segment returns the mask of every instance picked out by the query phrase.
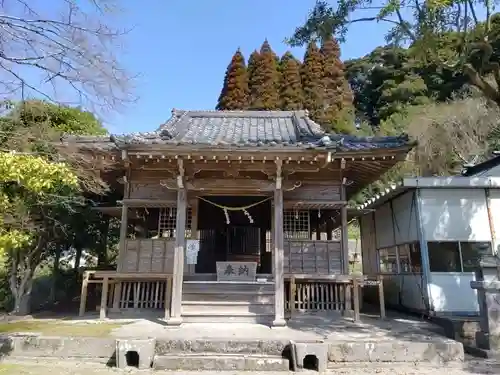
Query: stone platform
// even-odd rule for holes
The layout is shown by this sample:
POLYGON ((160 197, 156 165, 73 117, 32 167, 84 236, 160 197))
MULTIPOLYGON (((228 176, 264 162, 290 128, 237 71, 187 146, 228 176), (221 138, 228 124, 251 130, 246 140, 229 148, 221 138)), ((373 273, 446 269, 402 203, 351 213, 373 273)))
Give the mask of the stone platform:
MULTIPOLYGON (((261 371, 268 368, 274 371, 288 371, 293 354, 290 343, 300 346, 304 355, 310 354, 325 358, 324 367, 333 368, 339 364, 386 363, 414 363, 448 365, 461 364, 465 358, 462 343, 444 337, 440 328, 427 322, 398 316, 383 321, 378 318, 364 315, 361 322, 355 323, 350 319, 337 316, 310 315, 293 318, 285 328, 272 328, 256 324, 212 324, 192 323, 176 328, 166 326, 165 322, 153 318, 149 320, 136 320, 113 331, 111 338, 91 338, 49 337, 33 335, 24 335, 3 337, 2 352, 12 358, 51 358, 82 359, 110 363, 114 362, 118 342, 126 344, 127 350, 137 351, 133 348, 148 339, 154 339, 154 351, 151 355, 153 368, 161 370, 202 370, 261 371)), ((299 360, 294 363, 303 366, 306 362, 299 360)))

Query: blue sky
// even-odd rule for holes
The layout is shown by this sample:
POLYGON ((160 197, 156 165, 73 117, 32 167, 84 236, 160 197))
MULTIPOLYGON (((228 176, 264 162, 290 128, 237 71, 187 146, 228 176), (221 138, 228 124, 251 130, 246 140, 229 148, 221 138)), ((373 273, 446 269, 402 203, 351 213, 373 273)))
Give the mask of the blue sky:
MULTIPOLYGON (((225 70, 235 50, 240 47, 246 57, 267 38, 275 52, 280 55, 290 49, 298 58, 302 58, 303 48, 292 49, 283 43, 284 38, 289 37, 297 26, 305 20, 309 9, 314 5, 315 0, 195 0, 191 1, 171 0, 126 0, 121 3, 125 12, 119 16, 120 26, 133 27, 126 38, 123 65, 135 74, 139 74, 135 92, 139 100, 119 114, 106 116, 105 123, 111 133, 119 133, 153 130, 169 118, 171 109, 214 109, 221 87, 225 70)), ((383 42, 383 36, 388 27, 375 23, 357 24, 349 33, 347 43, 341 46, 344 59, 364 55, 383 42)))

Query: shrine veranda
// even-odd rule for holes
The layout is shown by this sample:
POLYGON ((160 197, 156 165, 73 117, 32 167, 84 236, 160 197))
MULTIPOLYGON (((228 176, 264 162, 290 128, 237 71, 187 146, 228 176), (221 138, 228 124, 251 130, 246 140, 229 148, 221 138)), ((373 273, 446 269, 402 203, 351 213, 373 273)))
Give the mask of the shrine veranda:
POLYGON ((100 308, 101 318, 109 312, 162 311, 168 325, 178 325, 184 322, 263 322, 276 326, 284 326, 289 316, 299 311, 352 311, 359 315, 359 287, 378 284, 383 296, 380 280, 349 276, 347 225, 351 215, 347 203, 351 196, 405 158, 412 146, 407 137, 360 137, 327 134, 302 111, 173 111, 170 119, 155 132, 103 137, 66 137, 61 147, 77 147, 83 156, 121 198, 116 204, 97 206, 105 214, 121 218, 120 247, 116 271, 86 271, 83 282, 80 314, 84 315, 88 283, 103 284, 100 308))

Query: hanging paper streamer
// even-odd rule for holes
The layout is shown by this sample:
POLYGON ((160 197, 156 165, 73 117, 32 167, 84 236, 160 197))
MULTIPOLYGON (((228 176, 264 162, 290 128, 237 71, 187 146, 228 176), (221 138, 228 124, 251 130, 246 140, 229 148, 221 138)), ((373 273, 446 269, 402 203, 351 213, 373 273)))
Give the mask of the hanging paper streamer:
POLYGON ((243 209, 243 211, 245 215, 249 220, 249 222, 253 224, 254 222, 254 221, 249 212, 245 209, 243 209))
POLYGON ((226 224, 228 224, 229 226, 230 222, 230 219, 228 211, 225 207, 224 210, 223 209, 226 219, 226 224))

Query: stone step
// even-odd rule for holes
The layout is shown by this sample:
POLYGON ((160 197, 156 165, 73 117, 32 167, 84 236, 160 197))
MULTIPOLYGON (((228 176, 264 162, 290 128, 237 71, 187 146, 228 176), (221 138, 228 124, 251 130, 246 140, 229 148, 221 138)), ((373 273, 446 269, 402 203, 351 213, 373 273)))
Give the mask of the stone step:
POLYGON ((193 371, 285 371, 289 371, 289 360, 277 356, 255 355, 227 354, 206 354, 197 353, 195 354, 184 354, 156 356, 153 363, 153 370, 170 370, 193 371))
POLYGON ((247 313, 262 314, 272 314, 274 311, 274 303, 253 303, 246 301, 182 301, 182 314, 204 314, 208 311, 210 315, 217 314, 225 314, 231 316, 234 314, 238 315, 247 313))
POLYGON ((228 338, 192 339, 188 340, 184 339, 157 339, 156 344, 156 355, 185 354, 207 353, 218 354, 236 354, 245 355, 256 354, 269 355, 281 357, 289 343, 289 339, 262 339, 238 338, 237 340, 228 338))
POLYGON ((183 303, 186 301, 195 301, 216 302, 220 301, 231 302, 235 302, 242 301, 252 303, 274 303, 275 298, 274 291, 262 292, 257 294, 254 292, 239 292, 233 291, 229 293, 219 294, 221 293, 197 293, 199 292, 192 293, 184 291, 182 298, 183 303))

